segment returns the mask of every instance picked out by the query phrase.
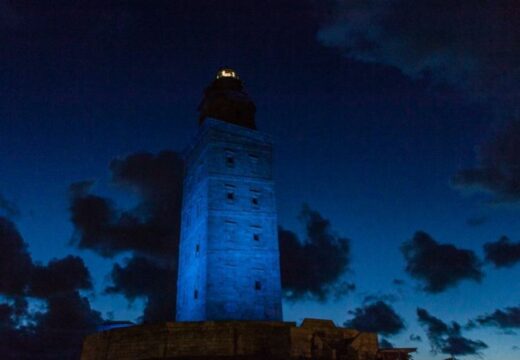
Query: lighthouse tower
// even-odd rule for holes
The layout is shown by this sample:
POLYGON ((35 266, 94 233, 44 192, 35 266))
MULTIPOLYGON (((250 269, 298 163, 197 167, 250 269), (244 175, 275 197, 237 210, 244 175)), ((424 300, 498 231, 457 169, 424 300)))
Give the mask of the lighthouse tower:
POLYGON ((277 225, 272 168, 272 142, 269 136, 255 129, 255 106, 245 91, 241 81, 234 69, 224 68, 219 70, 215 79, 206 89, 200 106, 199 131, 185 153, 186 169, 184 184, 178 279, 176 322, 139 325, 102 331, 86 336, 81 360, 214 359, 330 359, 347 358, 355 360, 390 358, 409 359, 408 354, 416 349, 378 349, 378 334, 337 327, 331 320, 305 319, 299 327, 293 322, 282 322, 281 287, 277 225))
POLYGON ((200 113, 198 134, 186 152, 186 169, 183 200, 177 298, 177 321, 236 320, 261 320, 282 321, 281 296, 281 287, 277 233, 277 221, 272 170, 272 141, 268 135, 256 130, 255 119, 255 105, 244 90, 242 81, 233 69, 222 68, 205 91, 199 109, 200 113))

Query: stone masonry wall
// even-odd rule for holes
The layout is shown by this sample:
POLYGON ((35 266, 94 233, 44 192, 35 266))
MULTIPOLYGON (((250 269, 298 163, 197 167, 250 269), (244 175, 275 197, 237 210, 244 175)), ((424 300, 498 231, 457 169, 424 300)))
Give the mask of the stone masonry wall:
POLYGON ((352 329, 338 328, 330 321, 305 319, 301 327, 297 327, 295 323, 244 321, 167 323, 152 325, 143 325, 100 332, 87 337, 84 344, 81 360, 140 360, 163 359, 313 359, 374 360, 378 350, 376 333, 361 333, 352 329))
POLYGON ((281 299, 281 287, 274 186, 272 175, 272 146, 270 137, 257 131, 213 119, 206 119, 186 156, 187 160, 183 204, 178 286, 177 321, 226 320, 273 320, 278 321, 282 319, 281 299))

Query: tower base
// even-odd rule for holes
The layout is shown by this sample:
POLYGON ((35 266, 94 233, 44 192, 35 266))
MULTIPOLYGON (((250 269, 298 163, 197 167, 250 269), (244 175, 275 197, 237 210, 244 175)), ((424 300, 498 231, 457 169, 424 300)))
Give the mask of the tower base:
POLYGON ((377 334, 360 332, 356 330, 336 327, 332 321, 326 320, 305 319, 300 327, 292 322, 229 321, 209 322, 172 322, 128 327, 99 332, 85 338, 81 360, 113 359, 121 360, 182 359, 331 359, 370 360, 376 358, 378 351, 377 334))

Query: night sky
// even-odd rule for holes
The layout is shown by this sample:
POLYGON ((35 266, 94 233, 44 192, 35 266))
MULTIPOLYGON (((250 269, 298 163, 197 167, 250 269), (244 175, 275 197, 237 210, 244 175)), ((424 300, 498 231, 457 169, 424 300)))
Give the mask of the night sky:
POLYGON ((381 333, 381 341, 400 347, 418 347, 417 359, 444 359, 452 354, 458 357, 511 360, 520 358, 520 107, 520 4, 515 0, 479 1, 399 0, 309 0, 50 1, 0 0, 0 351, 17 359, 76 359, 83 336, 104 320, 165 321, 174 318, 177 250, 182 173, 182 152, 197 132, 198 107, 203 91, 222 65, 236 69, 257 107, 257 128, 272 135, 275 142, 275 170, 285 321, 300 321, 307 317, 333 319, 335 323, 381 333))

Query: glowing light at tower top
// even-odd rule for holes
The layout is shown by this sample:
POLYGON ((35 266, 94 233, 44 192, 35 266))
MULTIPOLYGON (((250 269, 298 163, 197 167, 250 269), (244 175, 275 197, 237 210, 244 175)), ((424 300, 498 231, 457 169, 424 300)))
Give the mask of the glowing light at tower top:
POLYGON ((216 79, 225 78, 230 78, 239 79, 239 77, 238 75, 233 69, 229 68, 222 68, 217 72, 216 79))

